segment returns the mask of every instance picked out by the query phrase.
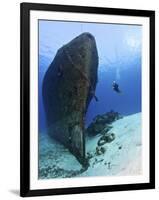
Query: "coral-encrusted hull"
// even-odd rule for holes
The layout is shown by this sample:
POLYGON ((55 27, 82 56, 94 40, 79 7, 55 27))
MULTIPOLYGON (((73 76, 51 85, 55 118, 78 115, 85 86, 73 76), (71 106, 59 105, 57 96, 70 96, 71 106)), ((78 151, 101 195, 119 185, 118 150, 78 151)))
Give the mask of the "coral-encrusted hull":
POLYGON ((46 114, 48 130, 49 135, 56 139, 66 146, 77 158, 83 165, 85 162, 85 145, 84 126, 84 122, 85 114, 87 110, 89 104, 92 98, 95 94, 95 90, 97 81, 98 57, 96 45, 94 37, 89 33, 83 33, 61 48, 58 51, 53 61, 49 67, 45 75, 43 83, 43 97, 46 114))

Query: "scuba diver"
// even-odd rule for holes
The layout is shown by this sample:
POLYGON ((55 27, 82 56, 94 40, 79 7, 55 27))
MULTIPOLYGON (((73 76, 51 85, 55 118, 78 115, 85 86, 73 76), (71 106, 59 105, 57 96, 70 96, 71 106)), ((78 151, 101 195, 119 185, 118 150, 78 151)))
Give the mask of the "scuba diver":
POLYGON ((112 86, 112 87, 115 92, 120 93, 122 92, 119 90, 119 86, 114 80, 112 86))

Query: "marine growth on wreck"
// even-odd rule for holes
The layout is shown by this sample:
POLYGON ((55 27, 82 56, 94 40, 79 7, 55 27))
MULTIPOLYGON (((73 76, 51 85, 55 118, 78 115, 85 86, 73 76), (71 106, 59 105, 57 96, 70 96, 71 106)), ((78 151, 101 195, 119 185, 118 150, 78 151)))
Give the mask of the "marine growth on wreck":
POLYGON ((49 135, 57 140, 66 146, 79 161, 83 165, 87 164, 85 157, 85 115, 90 102, 92 98, 96 98, 95 93, 97 81, 98 67, 98 54, 95 39, 90 33, 83 33, 62 47, 57 51, 56 55, 48 69, 45 75, 43 82, 43 93, 44 105, 46 113, 48 132, 49 135))

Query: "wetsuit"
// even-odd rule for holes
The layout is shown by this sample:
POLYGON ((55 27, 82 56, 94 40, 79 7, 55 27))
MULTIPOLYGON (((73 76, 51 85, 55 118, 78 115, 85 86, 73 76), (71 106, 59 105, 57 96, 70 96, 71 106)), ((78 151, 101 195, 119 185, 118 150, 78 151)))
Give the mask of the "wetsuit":
POLYGON ((117 92, 118 93, 122 92, 121 91, 120 92, 119 87, 117 83, 113 83, 113 90, 117 92))

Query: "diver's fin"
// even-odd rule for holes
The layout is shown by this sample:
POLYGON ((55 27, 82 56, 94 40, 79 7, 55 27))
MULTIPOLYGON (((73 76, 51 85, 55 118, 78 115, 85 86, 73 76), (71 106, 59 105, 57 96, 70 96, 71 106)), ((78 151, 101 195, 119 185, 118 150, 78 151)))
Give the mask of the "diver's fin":
POLYGON ((117 93, 122 95, 123 94, 122 91, 119 90, 117 93))

